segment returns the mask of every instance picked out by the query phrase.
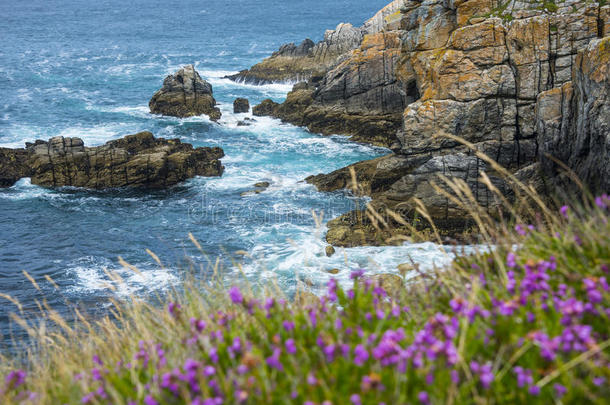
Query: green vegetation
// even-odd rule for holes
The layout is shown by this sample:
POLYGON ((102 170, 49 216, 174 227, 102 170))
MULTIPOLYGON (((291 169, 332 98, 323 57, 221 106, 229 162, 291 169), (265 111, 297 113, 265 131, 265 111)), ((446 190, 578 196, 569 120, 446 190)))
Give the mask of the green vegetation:
MULTIPOLYGON (((331 280, 323 296, 289 301, 272 286, 258 293, 237 285, 225 290, 214 283, 189 282, 181 293, 170 294, 157 306, 135 298, 114 304, 113 317, 91 322, 77 312, 78 322, 71 325, 47 308, 44 324, 27 321, 17 301, 7 296, 15 307, 14 320, 28 331, 35 343, 23 358, 2 358, 1 367, 0 403, 5 404, 274 404, 291 403, 306 404, 501 403, 506 404, 605 403, 610 394, 610 290, 606 278, 610 270, 610 197, 604 195, 582 206, 564 206, 556 211, 548 208, 526 186, 518 208, 509 205, 517 224, 503 226, 492 220, 484 210, 469 203, 472 197, 463 192, 457 202, 469 208, 485 239, 496 244, 470 256, 459 256, 450 268, 433 271, 410 279, 406 288, 388 289, 356 268, 348 289, 331 280), (530 213, 534 223, 526 224, 519 212, 530 213)), ((459 196, 460 182, 449 184, 459 196)))

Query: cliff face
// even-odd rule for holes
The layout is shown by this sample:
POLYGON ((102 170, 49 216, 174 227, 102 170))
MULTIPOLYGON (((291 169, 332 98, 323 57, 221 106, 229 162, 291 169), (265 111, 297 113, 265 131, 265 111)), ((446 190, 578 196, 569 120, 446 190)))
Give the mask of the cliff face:
POLYGON ((538 98, 536 120, 541 162, 545 175, 561 185, 565 182, 559 164, 550 157, 554 157, 569 167, 586 184, 595 192, 609 192, 610 186, 610 35, 602 39, 593 40, 575 59, 573 71, 573 80, 560 88, 541 93, 538 98))
MULTIPOLYGON (((465 180, 482 206, 493 207, 498 201, 477 181, 484 170, 500 190, 510 192, 502 180, 468 149, 447 136, 457 136, 463 138, 522 178, 534 181, 540 189, 543 185, 539 165, 548 183, 557 183, 557 165, 544 154, 552 154, 578 173, 594 191, 609 191, 607 162, 608 154, 608 60, 607 43, 610 32, 610 7, 597 1, 565 0, 552 2, 504 0, 405 0, 391 3, 394 11, 385 15, 378 32, 364 34, 361 43, 323 76, 296 86, 283 105, 267 105, 269 114, 317 132, 353 135, 354 140, 390 146, 397 155, 387 158, 402 162, 389 175, 385 159, 358 166, 356 171, 367 186, 375 207, 382 210, 387 207, 409 214, 413 196, 422 199, 437 222, 452 227, 463 227, 464 213, 434 190, 430 183, 441 176, 465 180)), ((346 170, 309 179, 326 190, 345 187, 350 179, 346 170)), ((333 242, 346 245, 363 243, 349 240, 354 220, 345 218, 338 224, 330 224, 333 242), (333 227, 347 227, 344 232, 333 232, 333 227)), ((378 243, 378 237, 366 242, 378 243)))
POLYGON ((291 43, 282 45, 278 51, 268 58, 248 69, 227 77, 236 81, 241 81, 253 84, 263 84, 277 82, 305 81, 311 78, 318 79, 331 69, 347 58, 351 52, 360 45, 365 35, 377 33, 383 30, 386 26, 386 20, 397 13, 402 5, 403 0, 394 0, 370 19, 364 23, 362 27, 355 27, 348 23, 340 23, 335 30, 327 30, 322 41, 315 43, 308 38, 298 45, 291 43))
POLYGON ((158 188, 168 187, 195 176, 220 176, 224 170, 219 159, 224 155, 222 149, 202 147, 196 148, 177 139, 168 140, 154 137, 151 132, 141 132, 95 147, 85 147, 81 138, 72 138, 56 137, 46 141, 39 140, 32 144, 27 144, 25 149, 0 149, 0 187, 9 187, 22 177, 31 177, 32 184, 49 187, 60 186, 69 186, 99 189, 119 187, 158 188))

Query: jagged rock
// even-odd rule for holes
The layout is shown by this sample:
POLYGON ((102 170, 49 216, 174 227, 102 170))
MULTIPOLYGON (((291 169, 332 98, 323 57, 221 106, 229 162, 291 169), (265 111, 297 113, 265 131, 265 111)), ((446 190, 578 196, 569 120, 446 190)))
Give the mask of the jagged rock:
POLYGON ((248 69, 226 77, 236 81, 257 84, 266 84, 274 82, 304 81, 313 78, 319 78, 348 57, 351 51, 358 48, 366 34, 375 34, 387 29, 395 29, 399 23, 400 8, 404 5, 405 0, 394 0, 360 27, 355 27, 348 23, 341 23, 333 30, 326 30, 323 40, 315 44, 307 38, 299 46, 292 43, 282 45, 279 50, 266 59, 248 69))
POLYGON ((0 148, 0 188, 13 186, 12 185, 21 178, 29 176, 30 169, 27 163, 28 152, 23 149, 0 148))
POLYGON ((555 158, 567 165, 594 192, 604 193, 610 191, 610 110, 610 35, 602 39, 593 40, 576 58, 573 69, 573 81, 559 88, 539 94, 537 105, 537 117, 538 140, 540 147, 542 167, 547 176, 554 179, 561 179, 562 168, 550 157, 555 158))
POLYGON ((183 143, 178 139, 155 138, 151 132, 141 132, 95 147, 85 147, 83 141, 78 138, 53 137, 48 141, 39 141, 27 144, 25 149, 0 150, 0 177, 7 178, 2 169, 8 165, 18 169, 9 181, 4 182, 3 186, 11 186, 19 177, 31 177, 32 184, 49 187, 62 186, 70 186, 97 189, 120 187, 162 188, 168 187, 195 176, 220 176, 224 169, 219 159, 224 156, 222 148, 194 147, 190 144, 183 143), (18 165, 12 165, 16 158, 18 165))
POLYGON ((270 99, 265 99, 259 104, 253 107, 253 115, 258 116, 274 116, 275 112, 279 105, 279 104, 270 99))
POLYGON ((234 100, 233 105, 234 113, 245 113, 249 112, 250 107, 248 99, 242 98, 238 98, 234 100))
POLYGON ((213 90, 211 85, 200 77, 199 73, 195 70, 193 65, 187 65, 172 75, 167 76, 164 81, 162 88, 154 94, 149 103, 151 113, 179 117, 187 117, 196 116, 204 114, 209 116, 211 120, 216 121, 220 119, 221 115, 220 110, 216 107, 216 102, 213 96, 213 90))

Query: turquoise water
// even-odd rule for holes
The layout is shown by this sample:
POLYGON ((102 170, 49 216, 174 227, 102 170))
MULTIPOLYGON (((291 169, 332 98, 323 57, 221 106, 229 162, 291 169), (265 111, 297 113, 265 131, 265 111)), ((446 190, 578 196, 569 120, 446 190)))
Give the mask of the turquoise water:
MULTIPOLYGON (((3 41, 0 53, 0 146, 19 147, 25 142, 59 135, 80 137, 90 146, 146 129, 161 137, 177 137, 198 146, 221 146, 225 151, 225 174, 220 178, 196 178, 165 191, 54 189, 35 187, 25 178, 9 189, 0 189, 0 292, 13 295, 29 310, 36 309, 35 299, 46 297, 52 306, 66 314, 68 300, 91 312, 105 307, 106 298, 118 294, 150 294, 178 284, 191 264, 209 271, 208 263, 218 261, 223 276, 238 279, 240 268, 253 281, 276 278, 287 291, 293 290, 300 279, 320 286, 328 277, 325 269, 340 268, 345 279, 350 268, 365 267, 375 271, 408 261, 409 254, 426 265, 443 259, 432 244, 387 248, 360 248, 341 250, 331 258, 324 256, 324 227, 317 227, 311 212, 324 213, 324 220, 354 208, 357 202, 344 193, 323 194, 301 181, 305 177, 385 154, 387 150, 351 143, 342 137, 323 137, 269 118, 258 118, 252 127, 239 127, 230 105, 235 97, 249 97, 252 106, 268 96, 280 102, 291 86, 286 83, 259 87, 233 83, 221 77, 256 63, 284 43, 309 37, 315 40, 344 20, 360 25, 386 3, 382 1, 211 1, 50 1, 0 2, 0 36, 3 41), (179 119, 149 115, 147 103, 167 75, 187 63, 194 63, 200 74, 212 84, 223 115, 219 126, 202 117, 179 119), (106 270, 116 271, 126 280, 113 291, 107 288, 106 270), (270 181, 271 187, 260 195, 240 196, 258 181, 270 181), (43 290, 38 293, 22 275, 24 269, 38 280, 43 290), (118 256, 141 269, 141 275, 120 268, 118 256), (189 231, 198 239, 206 254, 197 251, 188 238, 189 231), (43 279, 49 274, 61 287, 59 292, 43 279), (161 268, 145 251, 153 250, 164 264, 161 268)), ((0 333, 9 335, 8 314, 15 309, 7 302, 0 303, 0 333)))

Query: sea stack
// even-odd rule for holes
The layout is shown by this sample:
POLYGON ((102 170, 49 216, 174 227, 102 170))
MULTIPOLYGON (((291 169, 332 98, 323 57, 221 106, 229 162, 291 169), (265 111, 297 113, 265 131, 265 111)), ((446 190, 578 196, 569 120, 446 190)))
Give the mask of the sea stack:
POLYGON ((0 187, 9 187, 22 177, 30 177, 32 184, 48 187, 70 186, 97 189, 128 187, 156 189, 169 187, 194 176, 220 176, 224 168, 219 159, 225 155, 220 147, 202 147, 194 148, 191 144, 183 143, 178 139, 155 138, 151 132, 141 132, 112 141, 100 146, 86 147, 80 138, 53 137, 47 141, 38 140, 33 143, 27 143, 25 148, 14 149, 0 148, 0 187))
POLYGON ((207 115, 214 121, 218 121, 221 116, 221 112, 216 106, 216 101, 213 96, 213 90, 211 84, 201 78, 199 74, 195 69, 193 65, 187 65, 173 74, 166 77, 164 81, 161 89, 154 94, 149 103, 150 113, 159 114, 183 118, 192 116, 207 115))

